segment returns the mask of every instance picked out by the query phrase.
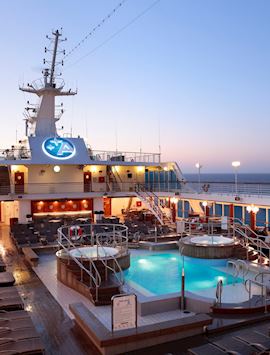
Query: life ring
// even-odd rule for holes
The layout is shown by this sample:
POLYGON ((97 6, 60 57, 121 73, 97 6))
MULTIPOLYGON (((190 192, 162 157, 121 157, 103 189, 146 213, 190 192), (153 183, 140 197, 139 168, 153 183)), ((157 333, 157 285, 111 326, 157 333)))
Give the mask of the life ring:
POLYGON ((78 225, 74 225, 69 228, 69 235, 71 240, 79 240, 81 238, 82 234, 82 228, 78 225))

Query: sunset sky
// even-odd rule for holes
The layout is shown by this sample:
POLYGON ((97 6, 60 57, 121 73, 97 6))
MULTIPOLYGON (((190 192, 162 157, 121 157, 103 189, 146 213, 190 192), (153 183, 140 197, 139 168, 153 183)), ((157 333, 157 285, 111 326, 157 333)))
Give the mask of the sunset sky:
MULTIPOLYGON (((241 160, 240 172, 270 172, 269 150, 270 118, 270 0, 160 0, 147 12, 124 30, 115 34, 153 4, 154 0, 127 0, 116 14, 66 59, 63 72, 67 87, 78 88, 78 96, 63 100, 66 111, 58 126, 64 126, 64 131, 84 136, 93 149, 112 150, 117 146, 119 150, 158 152, 160 143, 163 160, 177 160, 184 172, 195 172, 195 162, 202 162, 204 172, 232 172, 231 161, 241 160)), ((45 36, 55 29, 63 27, 63 34, 68 40, 62 45, 68 52, 121 1, 119 0, 78 0, 74 1, 60 0, 10 0, 0 2, 1 92, 0 96, 2 121, 1 147, 6 148, 15 143, 16 131, 18 139, 24 134, 23 110, 27 100, 34 103, 37 98, 28 96, 17 89, 19 85, 40 78, 43 66, 44 48, 48 43, 45 36)))

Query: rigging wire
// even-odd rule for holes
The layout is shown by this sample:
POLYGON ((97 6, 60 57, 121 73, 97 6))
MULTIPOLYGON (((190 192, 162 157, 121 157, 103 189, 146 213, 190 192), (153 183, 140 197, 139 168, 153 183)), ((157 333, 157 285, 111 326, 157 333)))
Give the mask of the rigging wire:
POLYGON ((125 30, 133 24, 151 10, 162 0, 155 0, 155 1, 150 4, 150 5, 137 15, 130 21, 125 25, 111 35, 100 44, 94 48, 89 52, 84 55, 78 59, 78 60, 66 67, 67 69, 74 66, 75 65, 90 55, 94 53, 109 42, 114 38, 125 30))
POLYGON ((64 59, 66 59, 68 57, 75 51, 91 36, 95 33, 95 31, 101 27, 121 8, 124 3, 128 1, 129 0, 121 0, 116 7, 114 7, 112 11, 99 22, 95 27, 91 29, 91 31, 86 34, 81 41, 78 42, 77 45, 72 48, 63 58, 64 59))

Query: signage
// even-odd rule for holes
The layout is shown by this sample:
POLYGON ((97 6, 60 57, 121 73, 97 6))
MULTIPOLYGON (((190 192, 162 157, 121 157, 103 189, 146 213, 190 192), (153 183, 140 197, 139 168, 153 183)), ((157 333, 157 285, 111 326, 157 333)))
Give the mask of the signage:
POLYGON ((52 137, 54 138, 49 138, 44 141, 42 145, 42 149, 45 154, 53 159, 64 160, 72 158, 75 154, 76 152, 76 148, 72 142, 67 139, 59 137, 52 137))
POLYGON ((228 230, 228 218, 227 216, 223 216, 221 219, 221 229, 224 230, 228 230))
POLYGON ((112 297, 112 331, 128 329, 137 327, 137 296, 134 294, 126 294, 122 295, 117 295, 112 297))

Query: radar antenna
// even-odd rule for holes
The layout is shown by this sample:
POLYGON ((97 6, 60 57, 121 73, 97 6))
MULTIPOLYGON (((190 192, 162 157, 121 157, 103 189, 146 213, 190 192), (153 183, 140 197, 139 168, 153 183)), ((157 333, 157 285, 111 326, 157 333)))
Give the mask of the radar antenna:
POLYGON ((62 33, 58 30, 52 32, 52 37, 46 36, 51 42, 49 46, 45 48, 45 53, 51 52, 52 56, 50 61, 44 59, 43 63, 48 65, 48 67, 43 69, 42 73, 43 75, 43 79, 38 79, 30 84, 28 83, 26 87, 19 87, 22 91, 35 94, 41 98, 40 105, 33 108, 26 108, 25 118, 27 119, 27 124, 30 123, 34 131, 34 136, 53 136, 57 135, 57 132, 55 124, 64 112, 61 105, 61 110, 56 110, 55 97, 60 96, 68 96, 75 95, 77 92, 70 90, 63 90, 65 84, 63 79, 58 77, 62 75, 62 73, 57 72, 57 65, 64 65, 63 60, 58 61, 56 56, 60 53, 65 56, 65 50, 59 48, 59 44, 67 39, 61 39, 62 33))

